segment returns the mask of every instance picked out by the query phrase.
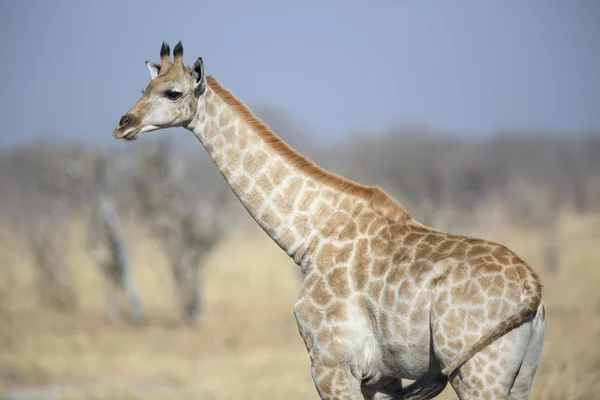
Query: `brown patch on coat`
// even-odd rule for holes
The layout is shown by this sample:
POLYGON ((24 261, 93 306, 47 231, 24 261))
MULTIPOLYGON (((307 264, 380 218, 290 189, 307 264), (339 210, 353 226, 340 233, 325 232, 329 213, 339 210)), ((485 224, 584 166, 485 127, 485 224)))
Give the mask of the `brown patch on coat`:
MULTIPOLYGON (((263 173, 256 181, 256 184, 266 193, 270 193, 274 188, 274 186, 268 175, 267 175, 263 173)), ((228 151, 231 152, 237 153, 235 150, 231 149, 228 151)), ((229 159, 229 152, 228 154, 228 161, 229 159)))
POLYGON ((246 154, 244 158, 244 166, 246 170, 250 172, 254 172, 260 169, 267 161, 269 157, 267 153, 263 150, 259 150, 253 153, 246 154))
POLYGON ((305 214, 299 214, 294 217, 293 224, 295 229, 300 236, 304 237, 308 237, 308 236, 311 232, 311 225, 310 225, 308 216, 305 214))
POLYGON ((332 296, 327 289, 327 288, 323 279, 317 281, 312 290, 312 296, 316 303, 320 305, 326 305, 332 300, 332 296))
POLYGON ((264 211, 262 217, 262 219, 266 225, 267 226, 272 227, 276 227, 280 225, 281 224, 281 220, 277 213, 273 210, 271 206, 267 206, 264 211))
POLYGON ((335 257, 339 249, 339 247, 334 244, 330 243, 325 243, 317 254, 315 260, 317 266, 320 271, 324 273, 332 267, 335 261, 335 257))
POLYGON ((310 206, 312 205, 318 195, 319 192, 316 190, 306 190, 303 194, 299 202, 299 210, 305 212, 309 211, 310 206))
POLYGON ((393 307, 397 300, 397 290, 393 288, 387 287, 384 289, 383 303, 386 309, 390 309, 393 307))
POLYGON ((322 322, 324 316, 321 310, 313 304, 306 300, 301 302, 295 306, 295 312, 299 319, 310 326, 313 330, 318 328, 322 322))
POLYGON ((354 249, 353 244, 348 243, 343 246, 341 250, 339 250, 337 254, 335 259, 337 263, 342 264, 346 264, 350 259, 350 257, 352 253, 353 247, 354 249))
POLYGON ((332 289, 334 294, 337 298, 344 299, 348 298, 350 295, 350 288, 346 268, 336 268, 329 272, 327 276, 328 283, 332 289))
POLYGON ((360 239, 356 245, 355 257, 352 268, 352 276, 353 280, 356 290, 363 290, 368 282, 369 276, 368 268, 369 266, 368 243, 367 239, 360 239))
POLYGON ((336 302, 328 307, 326 311, 326 318, 328 322, 337 321, 345 321, 348 317, 347 309, 345 304, 341 302, 336 302))
POLYGON ((488 247, 481 245, 475 245, 469 250, 467 254, 469 258, 473 258, 481 256, 486 254, 490 252, 490 250, 488 247))
POLYGON ((283 191, 277 198, 275 202, 280 212, 287 215, 293 211, 293 206, 296 199, 302 188, 303 184, 303 180, 299 177, 294 177, 290 179, 287 187, 283 191))
POLYGON ((369 297, 377 302, 381 294, 383 287, 383 282, 378 280, 379 281, 372 281, 369 285, 368 289, 368 293, 369 297))
POLYGON ((234 142, 234 141, 236 137, 236 131, 235 126, 231 125, 224 128, 221 128, 222 132, 222 134, 226 142, 230 143, 234 142))
POLYGON ((424 261, 416 261, 410 268, 409 275, 412 276, 417 286, 420 286, 423 282, 429 275, 432 269, 431 263, 424 261))
POLYGON ((354 221, 350 220, 343 230, 340 232, 339 237, 340 240, 349 240, 355 238, 357 235, 357 229, 356 224, 354 221))
POLYGON ((385 259, 381 258, 376 260, 375 259, 372 270, 372 275, 375 277, 379 277, 383 276, 387 272, 387 268, 389 264, 389 261, 385 259))

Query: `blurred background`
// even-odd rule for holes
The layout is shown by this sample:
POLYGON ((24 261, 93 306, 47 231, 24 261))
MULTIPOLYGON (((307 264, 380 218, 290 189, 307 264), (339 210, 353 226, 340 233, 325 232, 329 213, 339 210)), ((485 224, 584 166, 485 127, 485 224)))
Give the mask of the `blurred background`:
MULTIPOLYGON (((546 343, 531 399, 600 399, 600 251, 600 3, 594 1, 566 2, 365 2, 199 1, 89 2, 4 1, 0 5, 0 31, 4 46, 0 71, 2 128, 0 132, 0 399, 276 399, 318 398, 310 376, 309 361, 292 313, 301 283, 299 268, 255 225, 193 135, 181 128, 147 134, 134 143, 114 140, 112 134, 121 115, 136 101, 149 79, 144 61, 158 61, 161 42, 183 42, 187 65, 202 55, 207 71, 233 92, 286 141, 325 168, 367 185, 379 185, 401 202, 415 218, 440 230, 481 237, 508 245, 533 266, 545 286, 548 320, 546 343)), ((441 399, 457 398, 448 386, 441 399)))

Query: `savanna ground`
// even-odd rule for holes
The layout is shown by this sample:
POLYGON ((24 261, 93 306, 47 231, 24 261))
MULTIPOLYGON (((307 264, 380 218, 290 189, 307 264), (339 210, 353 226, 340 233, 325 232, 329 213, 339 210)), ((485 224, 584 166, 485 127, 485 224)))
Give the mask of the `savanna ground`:
MULTIPOLYGON (((106 322, 103 286, 99 274, 79 243, 73 242, 67 251, 82 302, 76 314, 44 311, 32 294, 33 271, 23 241, 5 229, 0 231, 0 257, 4 284, 1 288, 0 357, 0 398, 13 399, 269 399, 318 399, 310 376, 309 359, 297 330, 292 310, 300 288, 297 268, 267 236, 257 229, 241 230, 229 234, 210 256, 202 272, 207 309, 199 327, 184 326, 177 317, 168 268, 158 247, 138 225, 126 224, 131 247, 134 275, 143 297, 147 320, 138 327, 127 323, 110 324, 106 322)), ((512 248, 538 271, 543 281, 548 315, 546 343, 530 399, 600 399, 600 250, 600 214, 565 212, 556 217, 556 233, 561 249, 558 267, 552 271, 545 269, 541 242, 545 236, 544 228, 515 227, 502 219, 484 229, 462 229, 460 233, 472 234, 502 243, 512 248)), ((439 399, 457 398, 449 386, 439 399)), ((72 224, 74 232, 83 229, 82 225, 72 224)))

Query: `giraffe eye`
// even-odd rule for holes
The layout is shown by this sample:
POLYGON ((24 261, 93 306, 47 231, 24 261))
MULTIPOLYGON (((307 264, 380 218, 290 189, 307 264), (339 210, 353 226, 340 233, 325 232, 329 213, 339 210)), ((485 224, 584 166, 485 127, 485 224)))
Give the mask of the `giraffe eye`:
POLYGON ((182 96, 182 92, 174 91, 170 91, 172 90, 165 92, 165 96, 169 99, 172 100, 176 100, 182 96))

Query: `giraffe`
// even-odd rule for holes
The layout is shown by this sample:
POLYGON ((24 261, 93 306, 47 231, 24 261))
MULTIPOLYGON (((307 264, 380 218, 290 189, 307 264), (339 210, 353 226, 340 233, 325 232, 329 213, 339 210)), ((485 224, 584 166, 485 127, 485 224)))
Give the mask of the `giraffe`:
POLYGON ((193 132, 211 157, 233 192, 254 220, 300 268, 304 276, 301 292, 294 306, 294 314, 310 360, 312 378, 321 399, 428 399, 437 396, 449 382, 460 399, 524 399, 528 396, 541 355, 545 336, 545 311, 540 281, 528 264, 503 245, 480 239, 438 231, 415 220, 398 202, 377 186, 365 186, 323 169, 285 143, 240 100, 210 75, 205 75, 203 60, 199 56, 190 68, 183 65, 183 46, 180 41, 174 48, 172 63, 170 47, 164 42, 160 50, 161 63, 145 62, 151 78, 141 97, 121 119, 113 134, 116 139, 136 140, 142 133, 172 127, 183 127, 193 132), (415 380, 403 388, 402 379, 415 380))

